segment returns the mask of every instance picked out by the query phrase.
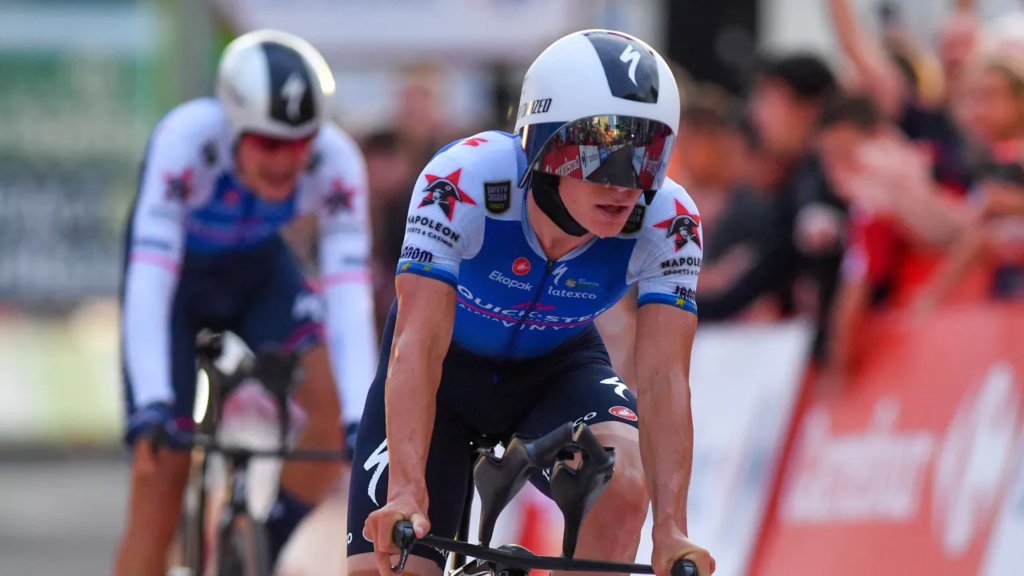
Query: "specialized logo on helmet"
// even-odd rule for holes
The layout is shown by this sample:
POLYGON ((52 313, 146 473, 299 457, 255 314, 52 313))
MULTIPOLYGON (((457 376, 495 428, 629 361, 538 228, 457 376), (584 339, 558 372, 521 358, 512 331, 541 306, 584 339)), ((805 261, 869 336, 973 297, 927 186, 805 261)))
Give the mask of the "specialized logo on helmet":
POLYGON ((629 63, 628 75, 631 81, 636 85, 636 81, 635 74, 636 68, 640 61, 641 57, 639 53, 634 49, 632 45, 627 45, 626 49, 623 52, 620 57, 621 62, 629 63))
POLYGON ((696 244, 698 248, 702 249, 702 245, 699 230, 700 220, 699 216, 690 214, 682 204, 675 199, 676 215, 666 220, 653 225, 653 227, 658 228, 665 229, 667 238, 674 237, 675 247, 675 251, 678 251, 689 242, 692 241, 696 244))
POLYGON ((638 40, 627 35, 613 32, 593 31, 584 34, 594 47, 600 59, 612 95, 619 98, 647 103, 657 103, 659 90, 659 78, 657 60, 653 53, 638 40))
POLYGON ((285 110, 288 118, 294 121, 299 117, 299 107, 303 98, 307 91, 308 86, 302 75, 296 73, 292 73, 285 82, 281 90, 281 96, 286 102, 286 106, 285 110))
POLYGON ((294 126, 299 126, 313 120, 315 116, 311 78, 303 57, 293 49, 282 44, 267 41, 261 45, 266 59, 269 74, 271 95, 270 116, 276 120, 294 126))
POLYGON ((425 196, 419 206, 420 208, 430 205, 438 205, 450 222, 453 218, 456 204, 460 202, 475 205, 475 201, 458 187, 462 169, 458 169, 452 173, 444 177, 426 174, 427 184, 425 191, 425 196))

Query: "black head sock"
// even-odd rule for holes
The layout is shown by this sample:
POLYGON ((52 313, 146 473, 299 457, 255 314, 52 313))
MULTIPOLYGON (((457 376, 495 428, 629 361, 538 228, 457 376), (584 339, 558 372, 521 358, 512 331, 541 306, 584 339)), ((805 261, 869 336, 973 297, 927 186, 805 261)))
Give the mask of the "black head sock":
POLYGON ((545 173, 534 171, 531 175, 531 188, 538 207, 564 232, 575 237, 583 236, 589 232, 573 218, 564 205, 559 193, 559 177, 545 173))

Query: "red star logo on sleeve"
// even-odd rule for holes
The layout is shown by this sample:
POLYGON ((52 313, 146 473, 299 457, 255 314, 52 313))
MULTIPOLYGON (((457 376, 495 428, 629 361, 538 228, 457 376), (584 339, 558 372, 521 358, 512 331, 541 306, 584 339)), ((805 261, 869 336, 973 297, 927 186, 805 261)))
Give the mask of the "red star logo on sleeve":
POLYGON ((184 202, 188 200, 191 195, 193 186, 192 178, 194 173, 191 167, 183 170, 180 174, 165 173, 164 178, 166 183, 165 198, 169 200, 178 200, 184 202))
POLYGON ((425 195, 418 208, 430 205, 438 205, 450 222, 453 218, 456 203, 476 204, 471 197, 459 188, 459 181, 461 174, 461 168, 443 177, 426 174, 427 185, 424 191, 425 195))
POLYGON ((677 252, 690 241, 693 241, 698 247, 702 249, 702 243, 699 230, 700 218, 698 215, 692 214, 676 198, 675 203, 676 214, 673 217, 653 225, 654 228, 666 229, 666 238, 674 238, 675 250, 677 252))
POLYGON ((340 211, 349 211, 352 207, 352 199, 354 195, 354 191, 346 187, 341 179, 334 179, 331 184, 331 190, 324 201, 325 208, 329 214, 333 215, 340 211))
POLYGON ((460 145, 464 145, 474 147, 478 147, 482 143, 488 142, 488 140, 483 138, 477 137, 469 138, 463 141, 460 145))

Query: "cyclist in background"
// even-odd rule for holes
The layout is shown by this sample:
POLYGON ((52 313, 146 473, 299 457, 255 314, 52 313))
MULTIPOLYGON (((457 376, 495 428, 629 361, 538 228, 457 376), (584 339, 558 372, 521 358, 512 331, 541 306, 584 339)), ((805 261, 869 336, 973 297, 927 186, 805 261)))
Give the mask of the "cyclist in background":
MULTIPOLYGON (((688 373, 697 320, 694 298, 703 251, 699 212, 685 189, 665 177, 680 116, 680 99, 673 74, 661 56, 640 40, 618 32, 591 30, 567 35, 542 52, 525 76, 515 135, 492 131, 453 143, 437 154, 420 174, 410 207, 397 279, 397 300, 385 328, 377 375, 369 391, 357 442, 349 498, 348 575, 389 574, 393 527, 398 520, 411 520, 417 535, 455 536, 469 484, 469 443, 476 437, 541 436, 569 421, 586 422, 604 445, 616 448, 615 474, 581 528, 577 557, 633 561, 650 500, 654 510, 653 565, 659 576, 666 576, 676 559, 692 559, 702 576, 709 576, 715 567, 709 554, 687 538, 686 513, 693 443, 688 373), (633 283, 639 286, 636 340, 637 397, 633 395, 615 372, 592 320, 619 300, 633 283)), ((406 569, 417 576, 440 574, 444 556, 432 548, 416 547, 406 569)), ((532 478, 542 492, 549 490, 544 473, 532 478)))
MULTIPOLYGON (((126 265, 122 294, 123 365, 127 411, 126 443, 133 448, 129 520, 119 549, 116 572, 122 576, 164 575, 166 555, 180 520, 181 500, 189 469, 189 454, 152 450, 146 434, 158 426, 177 431, 191 426, 195 391, 195 337, 202 327, 235 332, 253 349, 272 342, 301 353, 305 377, 294 396, 309 417, 298 443, 299 448, 341 450, 358 423, 375 366, 376 338, 368 273, 369 233, 364 160, 354 141, 328 121, 335 89, 333 76, 322 56, 308 42, 286 33, 264 30, 242 35, 227 47, 218 66, 217 98, 193 100, 173 109, 155 128, 145 153, 138 196, 127 231, 126 265), (304 280, 296 261, 277 233, 282 225, 309 212, 319 215, 321 288, 327 306, 304 280), (323 345, 325 316, 327 348, 323 345)), ((287 462, 282 470, 280 494, 267 523, 273 560, 305 514, 331 490, 341 469, 327 464, 287 462)))

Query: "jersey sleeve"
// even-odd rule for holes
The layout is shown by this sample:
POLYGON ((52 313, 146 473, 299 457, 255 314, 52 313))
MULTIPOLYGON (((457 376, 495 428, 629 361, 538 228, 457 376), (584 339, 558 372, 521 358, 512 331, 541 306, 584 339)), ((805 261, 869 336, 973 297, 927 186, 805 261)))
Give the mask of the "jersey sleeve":
POLYGON ((471 147, 455 147, 440 153, 429 163, 417 179, 411 199, 406 224, 405 237, 396 274, 411 273, 442 281, 457 288, 460 263, 464 259, 473 257, 482 247, 484 227, 486 218, 479 192, 483 189, 483 181, 472 165, 474 160, 471 147))
POLYGON ((197 157, 193 126, 187 114, 171 112, 157 127, 150 139, 142 165, 139 193, 131 220, 124 285, 122 320, 123 348, 126 373, 131 386, 133 405, 140 407, 157 402, 174 402, 174 393, 171 380, 171 313, 183 256, 188 204, 193 195, 197 157))
POLYGON ((365 161, 356 144, 333 127, 326 127, 327 134, 320 141, 318 174, 312 185, 317 188, 314 198, 318 199, 314 208, 319 220, 321 285, 327 308, 326 329, 333 373, 342 407, 342 425, 360 421, 367 392, 375 374, 378 345, 369 268, 370 232, 365 161))
POLYGON ((658 303, 673 306, 697 314, 696 289, 702 261, 703 245, 703 233, 698 210, 690 197, 676 184, 674 193, 663 193, 656 197, 654 204, 647 209, 650 213, 639 238, 634 257, 630 264, 630 274, 638 284, 638 306, 658 303))

